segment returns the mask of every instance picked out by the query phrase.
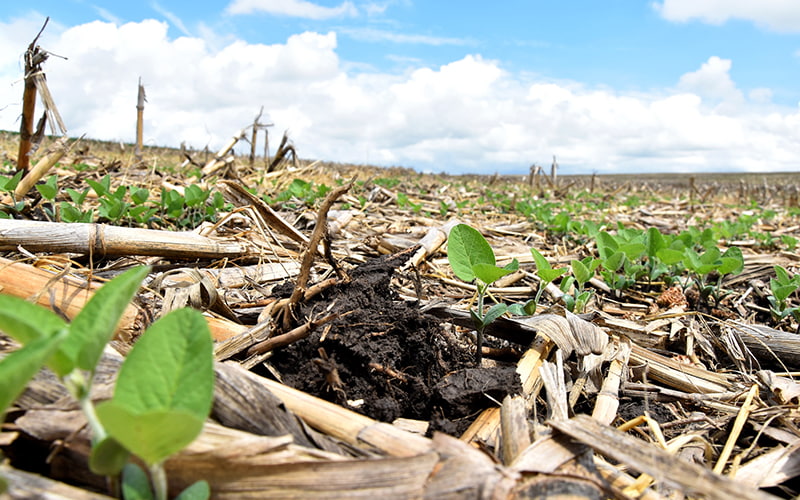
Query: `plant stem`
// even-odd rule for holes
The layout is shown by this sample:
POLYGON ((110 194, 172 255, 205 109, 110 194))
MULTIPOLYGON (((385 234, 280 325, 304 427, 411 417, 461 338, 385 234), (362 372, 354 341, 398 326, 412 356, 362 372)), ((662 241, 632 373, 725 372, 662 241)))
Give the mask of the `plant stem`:
POLYGON ((75 368, 73 371, 63 378, 63 383, 74 398, 78 400, 81 409, 92 431, 92 442, 96 443, 104 439, 108 435, 98 418, 91 397, 91 379, 87 381, 82 372, 75 368))
POLYGON ((80 406, 89 424, 92 431, 92 439, 93 443, 97 443, 106 438, 107 434, 104 428, 98 418, 93 404, 90 397, 88 395, 85 397, 80 399, 80 406))
POLYGON ((163 461, 150 466, 149 469, 154 492, 155 500, 167 500, 167 479, 165 470, 163 466, 163 461))
POLYGON ((481 283, 478 287, 478 302, 477 309, 478 311, 477 316, 481 319, 480 325, 477 326, 476 331, 476 343, 477 347, 476 352, 476 365, 480 368, 482 361, 482 357, 483 335, 485 327, 484 320, 484 298, 487 287, 488 289, 488 284, 481 283))

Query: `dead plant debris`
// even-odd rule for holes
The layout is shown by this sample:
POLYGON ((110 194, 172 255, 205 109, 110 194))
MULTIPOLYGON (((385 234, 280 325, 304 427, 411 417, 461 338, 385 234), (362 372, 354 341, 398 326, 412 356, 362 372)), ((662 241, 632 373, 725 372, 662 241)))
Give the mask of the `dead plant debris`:
MULTIPOLYGON (((216 342, 217 384, 214 409, 202 437, 167 463, 173 493, 200 478, 209 480, 214 498, 314 497, 449 498, 536 498, 557 493, 583 498, 748 498, 795 497, 800 491, 799 354, 795 293, 778 304, 770 283, 779 265, 790 277, 800 272, 797 176, 784 175, 598 176, 553 180, 536 175, 497 177, 431 175, 405 170, 303 162, 287 144, 291 165, 278 158, 261 167, 253 161, 199 159, 200 153, 145 147, 139 161, 117 145, 84 140, 56 165, 57 195, 33 188, 0 207, 10 218, 0 220, 1 292, 24 297, 72 318, 102 281, 140 262, 155 269, 126 313, 95 385, 96 399, 107 398, 121 358, 147 325, 169 308, 186 304, 204 310, 216 342), (741 248, 743 268, 739 274, 687 274, 676 266, 650 280, 642 274, 622 287, 611 278, 628 279, 623 270, 604 276, 597 270, 580 288, 592 291, 583 311, 565 310, 577 289, 541 280, 529 248, 536 247, 555 269, 598 254, 597 232, 657 229, 662 234, 699 234, 712 223, 729 232, 717 242, 720 249, 741 248), (475 366, 474 285, 455 279, 446 259, 446 236, 458 221, 481 230, 503 266, 517 258, 520 270, 488 289, 490 300, 519 305, 543 292, 534 317, 504 316, 487 327, 482 365, 475 366), (141 201, 142 211, 116 218, 108 211, 109 195, 88 189, 88 181, 126 187, 126 196, 162 193, 162 201, 141 201), (92 211, 92 221, 66 223, 67 210, 92 211), (66 190, 88 193, 79 205, 66 190), (207 197, 197 205, 187 201, 197 193, 207 197)), ((0 467, 15 497, 45 491, 82 499, 110 493, 106 481, 88 472, 89 437, 82 418, 57 381, 43 372, 9 411, 0 433, 0 448, 7 460, 0 467)), ((13 149, 6 149, 6 176, 13 174, 13 149)), ((0 336, 0 351, 13 350, 16 344, 0 336)), ((18 137, 3 133, 4 146, 18 137)))

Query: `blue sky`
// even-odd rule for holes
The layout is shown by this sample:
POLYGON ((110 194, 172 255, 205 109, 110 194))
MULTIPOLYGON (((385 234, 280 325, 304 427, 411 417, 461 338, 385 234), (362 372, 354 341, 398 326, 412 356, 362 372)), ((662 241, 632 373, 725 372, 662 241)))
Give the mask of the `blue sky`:
POLYGON ((0 129, 18 129, 20 56, 47 14, 52 19, 39 44, 68 61, 52 58, 44 65, 49 84, 71 134, 123 141, 133 140, 132 113, 138 76, 145 82, 149 101, 145 113, 145 137, 150 144, 218 147, 249 122, 263 104, 276 136, 287 129, 302 157, 348 162, 407 166, 429 171, 523 173, 531 163, 548 165, 555 154, 565 173, 661 171, 800 170, 800 4, 794 0, 730 1, 714 0, 658 0, 458 2, 397 0, 376 1, 232 0, 225 2, 112 2, 61 0, 0 4, 0 129))

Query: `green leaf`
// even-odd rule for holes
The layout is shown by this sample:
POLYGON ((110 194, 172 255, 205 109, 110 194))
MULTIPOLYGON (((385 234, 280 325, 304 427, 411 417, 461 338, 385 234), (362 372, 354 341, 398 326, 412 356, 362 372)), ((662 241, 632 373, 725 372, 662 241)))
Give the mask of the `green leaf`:
POLYGON ((684 249, 683 258, 683 262, 686 267, 689 271, 696 272, 697 269, 703 265, 703 263, 700 258, 696 251, 689 247, 684 249))
POLYGON ((80 192, 76 190, 71 188, 67 188, 66 191, 73 203, 77 205, 81 205, 84 201, 89 191, 88 188, 80 192))
POLYGON ((110 177, 107 175, 102 178, 100 182, 96 181, 92 179, 86 179, 86 181, 99 197, 102 197, 109 194, 110 186, 110 177))
POLYGON ((740 247, 730 247, 722 254, 721 258, 722 262, 718 269, 718 272, 723 275, 728 274, 738 274, 742 272, 744 267, 744 260, 740 247))
POLYGON ((527 315, 527 314, 523 305, 518 303, 514 303, 514 304, 509 305, 507 311, 511 314, 515 316, 523 316, 527 315))
POLYGON ((514 271, 498 267, 490 264, 479 263, 473 265, 472 268, 473 274, 484 283, 490 284, 506 275, 513 273, 514 271))
POLYGON ((770 287, 773 294, 776 299, 781 302, 783 302, 798 288, 794 285, 781 285, 775 282, 774 280, 770 280, 770 287))
POLYGON ((591 256, 588 256, 580 260, 587 268, 589 272, 593 274, 595 270, 599 267, 601 263, 601 259, 598 259, 591 256))
MULTIPOLYGON (((68 324, 60 317, 49 310, 16 297, 5 295, 0 295, 0 329, 21 343, 26 345, 41 338, 52 338, 59 332, 68 330, 68 324)), ((57 374, 64 375, 72 370, 73 364, 59 348, 47 361, 47 365, 57 374)))
POLYGON ((553 269, 547 260, 539 251, 534 248, 530 248, 531 252, 533 256, 535 264, 537 268, 537 274, 539 277, 545 284, 553 281, 568 271, 568 269, 566 268, 553 269))
POLYGON ((664 248, 657 251, 656 256, 658 259, 662 261, 665 265, 670 266, 680 263, 683 259, 684 255, 683 251, 671 248, 664 248))
POLYGON ((450 232, 448 239, 448 260, 456 276, 463 281, 470 282, 477 278, 472 267, 476 264, 486 264, 494 266, 496 261, 493 250, 481 233, 475 229, 465 224, 457 224, 450 232))
POLYGON ((604 260, 602 262, 603 267, 608 270, 614 272, 618 271, 624 265, 625 259, 625 254, 619 251, 614 253, 604 260))
POLYGON ((174 311, 155 322, 136 343, 121 367, 113 399, 98 406, 97 413, 106 430, 127 448, 150 464, 158 462, 183 448, 198 435, 210 411, 213 398, 213 345, 206 321, 198 311, 186 308, 174 311))
POLYGON ((511 262, 502 267, 502 269, 507 270, 513 272, 517 271, 519 268, 519 263, 517 259, 513 258, 511 262))
POLYGON ((23 347, 9 354, 0 361, 0 422, 7 408, 19 395, 24 389, 29 380, 37 373, 44 364, 46 360, 57 348, 66 335, 66 330, 62 330, 59 334, 52 337, 43 337, 35 339, 23 347))
POLYGON ((646 246, 642 243, 626 243, 619 246, 618 250, 624 253, 628 259, 632 260, 636 260, 643 256, 646 251, 646 246))
POLYGON ((201 480, 194 483, 182 491, 174 500, 207 500, 210 496, 210 488, 208 482, 204 480, 201 480))
POLYGON ((573 312, 575 308, 575 300, 571 295, 567 294, 561 297, 564 302, 566 309, 570 311, 571 312, 573 312))
POLYGON ((597 236, 597 242, 598 253, 603 260, 607 259, 617 252, 619 245, 615 238, 609 233, 605 231, 600 231, 597 236))
POLYGON ((53 201, 58 193, 57 180, 57 176, 52 174, 44 184, 37 184, 35 187, 45 200, 53 201))
POLYGON ((566 268, 560 268, 558 269, 540 270, 536 272, 539 277, 545 284, 553 281, 561 276, 569 270, 566 268))
POLYGON ((111 436, 107 436, 92 446, 89 462, 90 470, 95 474, 107 476, 115 476, 121 472, 128 461, 131 453, 120 443, 111 436))
POLYGON ((580 286, 582 286, 591 279, 592 273, 584 263, 578 260, 572 260, 571 263, 572 272, 580 286))
POLYGON ((654 227, 650 227, 647 231, 645 240, 646 248, 646 254, 652 258, 656 256, 659 251, 666 248, 667 246, 665 239, 658 229, 654 227))
POLYGON ((775 265, 773 266, 776 276, 776 281, 781 285, 789 283, 791 280, 788 273, 786 269, 779 265, 775 265))
POLYGON ((548 270, 553 269, 545 257, 535 248, 531 248, 530 250, 534 260, 536 266, 538 271, 548 270))
POLYGON ((184 308, 172 312, 153 323, 138 341, 126 359, 119 374, 113 400, 137 412, 168 409, 179 409, 188 411, 201 419, 205 419, 210 410, 213 393, 213 344, 207 323, 198 311, 188 308, 184 308))
POLYGON ((507 305, 503 303, 499 303, 492 306, 486 313, 483 318, 483 322, 484 326, 488 325, 504 314, 508 309, 507 305))
POLYGON ((51 311, 40 306, 10 295, 0 295, 0 329, 21 343, 26 344, 34 340, 44 337, 50 337, 60 330, 65 329, 68 325, 63 319, 51 311))
POLYGON ((133 463, 129 463, 124 467, 122 475, 122 496, 124 500, 153 500, 154 496, 147 474, 141 467, 133 463))
POLYGON ((150 465, 161 462, 193 441, 202 431, 204 420, 186 411, 180 410, 167 410, 136 413, 112 400, 104 402, 97 406, 96 411, 106 431, 121 443, 126 448, 150 465))
POLYGON ((149 271, 149 267, 141 266, 127 271, 108 282, 98 289, 93 296, 73 320, 69 327, 70 333, 61 350, 77 367, 92 372, 101 355, 104 347, 113 335, 117 324, 125 309, 139 288, 142 281, 149 271))
POLYGON ((144 188, 139 188, 137 189, 132 189, 131 194, 131 199, 135 204, 140 205, 145 203, 148 199, 150 194, 148 189, 144 188))
POLYGON ((16 188, 20 181, 24 173, 24 170, 18 170, 14 176, 9 178, 0 176, 0 191, 13 192, 16 188))

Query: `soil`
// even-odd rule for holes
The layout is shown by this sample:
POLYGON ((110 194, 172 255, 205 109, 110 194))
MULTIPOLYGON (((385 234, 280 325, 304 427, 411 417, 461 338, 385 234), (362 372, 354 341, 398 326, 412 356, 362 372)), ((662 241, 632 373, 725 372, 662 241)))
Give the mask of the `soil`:
POLYGON ((302 305, 297 318, 310 318, 322 314, 337 313, 339 318, 304 339, 276 352, 270 362, 285 384, 352 409, 378 420, 388 422, 401 418, 430 421, 428 432, 440 430, 453 434, 463 432, 470 423, 468 418, 501 400, 505 395, 518 393, 521 389, 519 378, 512 366, 506 369, 475 367, 475 352, 460 344, 455 335, 443 327, 438 319, 420 312, 416 304, 400 299, 390 285, 395 268, 403 264, 408 254, 399 257, 387 256, 371 260, 353 270, 349 282, 340 283, 302 305))

